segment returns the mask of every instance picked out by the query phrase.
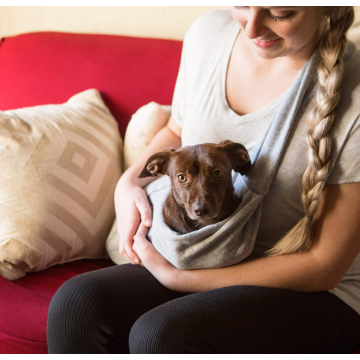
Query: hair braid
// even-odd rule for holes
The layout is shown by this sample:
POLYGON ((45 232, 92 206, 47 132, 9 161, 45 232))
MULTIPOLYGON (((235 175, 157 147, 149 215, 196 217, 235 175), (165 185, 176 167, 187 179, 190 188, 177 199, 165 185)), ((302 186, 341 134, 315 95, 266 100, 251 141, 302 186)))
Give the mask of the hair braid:
POLYGON ((331 138, 329 132, 335 119, 335 110, 341 97, 340 88, 343 72, 343 55, 346 45, 346 34, 354 19, 354 7, 327 7, 324 13, 329 21, 328 28, 320 40, 319 47, 321 58, 317 69, 318 85, 314 99, 307 119, 308 127, 307 140, 309 148, 309 162, 302 178, 302 200, 305 216, 271 249, 266 252, 267 255, 277 255, 308 251, 312 243, 311 230, 312 218, 316 211, 323 191, 330 173, 331 138))

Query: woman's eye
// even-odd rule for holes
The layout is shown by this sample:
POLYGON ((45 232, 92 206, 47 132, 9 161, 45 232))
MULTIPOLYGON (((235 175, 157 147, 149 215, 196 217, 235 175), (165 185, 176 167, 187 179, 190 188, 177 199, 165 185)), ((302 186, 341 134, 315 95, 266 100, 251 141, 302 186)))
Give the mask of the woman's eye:
MULTIPOLYGON (((275 21, 284 21, 288 20, 291 16, 293 16, 295 12, 294 11, 280 10, 276 10, 276 12, 275 14, 270 11, 270 10, 265 9, 266 12, 266 10, 269 12, 269 16, 275 21)), ((248 8, 245 6, 234 6, 234 8, 238 10, 242 10, 248 8)))
POLYGON ((295 12, 292 12, 282 16, 276 15, 270 12, 270 16, 273 20, 278 21, 285 21, 289 19, 294 13, 295 12))
POLYGON ((187 177, 183 174, 179 174, 178 177, 179 182, 183 183, 187 181, 187 177))
POLYGON ((223 174, 224 173, 220 170, 216 170, 213 172, 213 176, 217 178, 221 177, 223 174))

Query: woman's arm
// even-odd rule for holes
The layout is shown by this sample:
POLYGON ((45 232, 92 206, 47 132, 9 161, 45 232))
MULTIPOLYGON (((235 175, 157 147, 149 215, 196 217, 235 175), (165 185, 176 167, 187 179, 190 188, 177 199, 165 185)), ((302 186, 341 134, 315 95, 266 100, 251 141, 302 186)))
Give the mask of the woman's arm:
POLYGON ((175 291, 190 292, 197 292, 235 285, 248 285, 263 286, 303 292, 315 292, 328 290, 336 287, 360 251, 360 183, 326 186, 312 224, 313 236, 313 245, 307 253, 284 255, 273 257, 265 257, 244 261, 236 265, 218 269, 182 270, 175 268, 160 255, 145 238, 139 237, 140 242, 137 246, 141 252, 140 256, 144 264, 163 285, 175 291))
POLYGON ((151 226, 152 216, 150 205, 145 192, 142 188, 153 180, 151 177, 142 179, 138 178, 148 158, 155 153, 166 147, 180 148, 181 144, 181 129, 175 122, 172 115, 167 125, 157 133, 144 152, 126 172, 121 177, 116 187, 114 199, 117 218, 117 228, 120 239, 119 253, 133 264, 141 262, 133 247, 133 238, 139 226, 141 220, 147 226, 151 226))
POLYGON ((251 285, 271 287, 303 292, 313 292, 329 290, 336 287, 360 251, 360 183, 326 186, 312 224, 313 236, 313 244, 309 252, 305 253, 260 258, 242 262, 236 265, 218 269, 209 269, 178 271, 174 272, 173 284, 171 288, 178 291, 195 292, 233 285, 251 285))

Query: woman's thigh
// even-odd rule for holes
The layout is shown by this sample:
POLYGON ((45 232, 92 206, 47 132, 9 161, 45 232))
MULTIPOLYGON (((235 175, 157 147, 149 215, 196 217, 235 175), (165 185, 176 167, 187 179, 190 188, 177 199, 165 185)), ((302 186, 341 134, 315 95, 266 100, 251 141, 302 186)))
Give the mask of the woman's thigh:
POLYGON ((58 290, 51 301, 49 309, 47 332, 49 353, 124 353, 129 352, 128 340, 130 330, 134 323, 141 315, 157 306, 186 294, 172 291, 162 286, 145 268, 135 265, 127 264, 94 271, 79 275, 65 282, 58 290))
POLYGON ((352 309, 330 292, 310 293, 302 293, 264 287, 248 286, 233 286, 189 295, 168 302, 142 315, 135 323, 130 334, 130 352, 135 353, 350 353, 360 349, 360 316, 352 309))

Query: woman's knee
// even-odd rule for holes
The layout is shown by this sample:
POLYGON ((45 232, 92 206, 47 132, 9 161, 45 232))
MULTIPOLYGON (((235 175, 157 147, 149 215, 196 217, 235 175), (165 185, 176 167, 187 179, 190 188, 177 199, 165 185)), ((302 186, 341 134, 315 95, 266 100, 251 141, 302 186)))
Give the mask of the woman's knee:
POLYGON ((126 265, 120 269, 113 267, 94 271, 75 276, 64 283, 57 291, 50 302, 49 311, 49 323, 54 318, 68 318, 71 313, 71 320, 75 321, 78 316, 82 317, 82 312, 88 312, 91 307, 91 312, 109 309, 109 305, 120 293, 120 297, 126 291, 122 291, 120 287, 127 288, 131 279, 128 273, 126 265))
POLYGON ((83 275, 79 275, 65 282, 57 291, 51 300, 48 312, 47 330, 47 334, 49 349, 51 351, 58 352, 56 344, 60 345, 60 343, 64 345, 69 341, 64 337, 72 337, 74 342, 76 342, 76 335, 81 333, 80 327, 84 324, 85 320, 91 320, 91 317, 85 315, 93 307, 91 303, 93 301, 96 288, 89 277, 84 274, 83 275))
POLYGON ((126 290, 132 277, 127 276, 127 271, 126 266, 121 269, 113 267, 94 271, 75 276, 64 283, 57 291, 52 299, 49 307, 48 320, 48 327, 57 322, 72 322, 76 324, 80 320, 82 324, 90 322, 94 317, 99 316, 103 319, 109 312, 110 316, 114 310, 113 302, 118 301, 117 308, 122 300, 126 299, 126 290), (125 289, 122 290, 122 285, 125 289))
POLYGON ((88 274, 83 274, 74 277, 65 282, 57 291, 53 297, 50 303, 48 317, 48 323, 57 318, 58 318, 58 322, 68 317, 68 313, 72 315, 71 317, 73 320, 75 316, 76 318, 76 313, 82 310, 83 306, 86 306, 86 302, 92 299, 91 292, 97 291, 95 290, 96 285, 86 276, 88 274), (90 286, 90 281, 92 286, 90 286))
MULTIPOLYGON (((65 282, 57 291, 50 304, 48 316, 48 336, 49 350, 55 349, 55 344, 70 342, 76 342, 77 337, 82 340, 85 336, 89 347, 89 343, 99 343, 100 337, 105 349, 117 352, 128 351, 128 339, 130 330, 135 321, 143 314, 153 308, 167 301, 171 300, 180 295, 165 288, 143 267, 131 265, 120 265, 79 275, 65 282)), ((56 348, 53 352, 60 352, 56 348)), ((66 351, 75 351, 71 349, 66 351)))
POLYGON ((48 314, 47 329, 47 333, 49 352, 57 353, 82 352, 84 353, 106 351, 106 345, 103 349, 99 349, 100 344, 107 344, 111 342, 111 333, 113 325, 113 308, 111 304, 113 297, 106 280, 101 274, 94 272, 90 272, 73 277, 64 283, 56 292, 50 303, 48 314))

